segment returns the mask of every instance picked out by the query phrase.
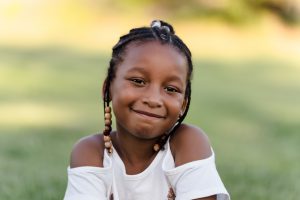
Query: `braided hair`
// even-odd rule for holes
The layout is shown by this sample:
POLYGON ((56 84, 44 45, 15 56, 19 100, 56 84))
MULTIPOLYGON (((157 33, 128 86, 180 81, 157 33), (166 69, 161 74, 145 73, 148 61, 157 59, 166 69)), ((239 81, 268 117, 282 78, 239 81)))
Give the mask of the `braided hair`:
POLYGON ((109 89, 113 80, 115 76, 116 71, 116 67, 123 61, 126 51, 126 47, 131 43, 137 42, 141 43, 149 41, 159 41, 164 44, 169 44, 183 54, 186 58, 188 64, 188 68, 187 81, 185 93, 185 99, 187 102, 184 112, 179 118, 169 133, 163 136, 157 141, 159 146, 162 151, 164 146, 164 145, 169 137, 173 135, 180 125, 185 118, 189 109, 191 98, 191 80, 192 76, 193 66, 191 58, 191 53, 188 47, 184 43, 175 33, 174 29, 170 24, 160 20, 153 20, 150 27, 143 27, 131 29, 129 33, 125 35, 121 36, 118 42, 112 49, 112 55, 107 72, 104 88, 104 108, 109 106, 110 100, 110 96, 109 89))

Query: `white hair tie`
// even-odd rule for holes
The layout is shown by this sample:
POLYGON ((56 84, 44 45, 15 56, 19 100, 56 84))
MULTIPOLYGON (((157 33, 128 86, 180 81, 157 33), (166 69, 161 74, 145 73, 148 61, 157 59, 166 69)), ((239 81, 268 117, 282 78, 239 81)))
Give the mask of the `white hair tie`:
POLYGON ((152 28, 156 27, 161 28, 161 22, 157 20, 156 20, 152 22, 151 25, 152 28))

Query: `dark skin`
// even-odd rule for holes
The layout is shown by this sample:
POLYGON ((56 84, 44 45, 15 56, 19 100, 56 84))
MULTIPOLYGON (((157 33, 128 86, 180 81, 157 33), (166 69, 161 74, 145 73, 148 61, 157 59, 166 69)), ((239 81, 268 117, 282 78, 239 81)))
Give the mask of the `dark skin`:
MULTIPOLYGON (((186 103, 185 93, 187 74, 187 65, 185 57, 175 48, 167 44, 162 44, 157 41, 152 41, 141 44, 130 44, 124 56, 124 61, 117 66, 116 75, 111 84, 110 92, 113 110, 116 117, 116 126, 117 130, 111 133, 112 141, 115 148, 122 160, 126 169, 126 173, 130 175, 139 173, 145 170, 151 163, 158 153, 153 151, 153 147, 159 137, 170 129, 184 111, 186 103)), ((190 125, 182 124, 176 131, 170 140, 170 146, 176 167, 190 162, 207 158, 212 154, 208 138, 199 128, 190 125)), ((82 139, 75 145, 71 155, 70 168, 85 166, 103 167, 104 142, 101 134, 97 134, 82 139)), ((209 196, 211 197, 199 198, 202 200, 215 200, 217 196, 209 196)))

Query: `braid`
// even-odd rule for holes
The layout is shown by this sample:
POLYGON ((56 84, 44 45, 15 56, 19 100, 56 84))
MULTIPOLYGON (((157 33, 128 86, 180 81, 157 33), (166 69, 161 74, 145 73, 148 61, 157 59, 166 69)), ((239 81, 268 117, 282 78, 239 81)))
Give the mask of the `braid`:
POLYGON ((171 45, 182 53, 186 57, 188 65, 187 84, 185 94, 185 99, 187 102, 187 104, 183 114, 180 117, 170 132, 159 139, 158 142, 159 147, 163 150, 164 145, 170 136, 172 136, 180 126, 186 116, 188 112, 191 100, 191 82, 193 67, 192 61, 191 57, 192 57, 191 53, 188 47, 184 43, 175 33, 173 27, 169 24, 163 21, 155 20, 151 23, 151 27, 143 27, 131 29, 129 33, 125 35, 121 36, 118 42, 112 49, 112 55, 107 72, 107 76, 105 80, 104 97, 104 108, 109 106, 110 100, 110 94, 109 90, 111 83, 115 76, 116 71, 116 67, 123 61, 124 54, 126 53, 126 47, 131 43, 136 42, 140 42, 153 41, 157 40, 163 43, 166 43, 171 45))

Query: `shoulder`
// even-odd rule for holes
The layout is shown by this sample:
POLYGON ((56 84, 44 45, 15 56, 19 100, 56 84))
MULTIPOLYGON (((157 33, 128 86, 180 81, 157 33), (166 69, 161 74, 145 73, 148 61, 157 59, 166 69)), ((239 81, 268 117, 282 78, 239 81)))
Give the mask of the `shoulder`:
POLYGON ((201 160, 209 157, 212 155, 211 146, 209 140, 207 136, 200 128, 193 126, 192 125, 182 124, 176 131, 174 135, 171 139, 170 142, 170 146, 175 163, 175 166, 179 166, 192 161, 201 160))
POLYGON ((88 166, 103 167, 103 157, 104 151, 103 138, 101 134, 94 134, 96 135, 91 135, 80 139, 74 146, 71 154, 70 165, 71 168, 79 167, 84 166, 88 166))

